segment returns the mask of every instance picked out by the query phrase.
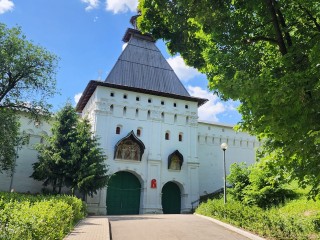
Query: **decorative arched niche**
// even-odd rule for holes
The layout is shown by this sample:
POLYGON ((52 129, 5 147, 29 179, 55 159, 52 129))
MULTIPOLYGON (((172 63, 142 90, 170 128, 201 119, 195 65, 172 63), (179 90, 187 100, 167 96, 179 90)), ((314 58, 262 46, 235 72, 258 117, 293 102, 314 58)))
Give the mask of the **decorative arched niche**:
POLYGON ((141 161, 141 159, 145 149, 145 146, 142 141, 138 138, 136 136, 132 130, 127 136, 119 140, 115 146, 114 159, 128 160, 137 161, 141 161))
POLYGON ((171 154, 168 157, 168 169, 171 170, 181 170, 181 169, 183 162, 183 155, 177 150, 175 151, 171 154))

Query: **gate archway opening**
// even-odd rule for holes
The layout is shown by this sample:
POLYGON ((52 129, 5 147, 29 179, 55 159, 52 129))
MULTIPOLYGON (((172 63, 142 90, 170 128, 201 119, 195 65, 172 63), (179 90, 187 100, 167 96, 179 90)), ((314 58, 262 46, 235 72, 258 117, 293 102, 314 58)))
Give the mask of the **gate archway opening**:
POLYGON ((116 173, 110 178, 107 189, 107 197, 106 201, 107 209, 107 215, 128 215, 139 214, 141 189, 141 184, 138 178, 133 174, 129 172, 121 171, 116 173))
POLYGON ((168 182, 163 186, 162 191, 162 203, 163 213, 166 214, 180 214, 181 210, 181 191, 179 187, 176 183, 172 182, 168 182))

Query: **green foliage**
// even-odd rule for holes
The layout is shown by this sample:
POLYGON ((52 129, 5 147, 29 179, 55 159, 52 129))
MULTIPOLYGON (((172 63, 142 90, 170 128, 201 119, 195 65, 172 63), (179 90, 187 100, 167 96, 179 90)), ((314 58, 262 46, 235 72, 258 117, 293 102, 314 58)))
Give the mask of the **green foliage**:
POLYGON ((0 23, 0 137, 0 172, 14 169, 13 168, 16 156, 16 148, 21 143, 22 139, 19 135, 19 125, 15 110, 27 112, 36 118, 49 114, 50 105, 45 101, 55 93, 55 73, 57 58, 43 48, 35 45, 27 39, 22 33, 20 28, 16 27, 9 29, 4 24, 0 23))
POLYGON ((13 193, 0 193, 0 239, 34 240, 53 239, 63 239, 64 237, 80 219, 84 218, 85 214, 86 214, 84 204, 78 198, 67 196, 36 196, 13 193))
POLYGON ((101 149, 97 140, 93 135, 91 131, 91 126, 88 119, 84 118, 78 122, 76 129, 76 134, 77 138, 72 147, 73 151, 73 156, 72 160, 75 166, 71 170, 70 177, 71 187, 73 190, 77 190, 84 195, 87 194, 92 195, 97 192, 97 190, 102 188, 106 186, 109 178, 107 174, 108 169, 106 167, 104 163, 106 157, 101 149))
POLYGON ((12 170, 14 165, 14 161, 16 157, 16 148, 19 144, 19 126, 20 126, 16 115, 9 109, 1 109, 0 107, 0 137, 0 151, 0 173, 3 171, 7 171, 12 170))
POLYGON ((250 184, 249 177, 250 171, 246 164, 244 163, 233 163, 230 167, 230 173, 227 177, 227 181, 232 185, 232 187, 229 191, 229 192, 233 197, 235 199, 239 201, 243 201, 244 197, 244 189, 250 184))
POLYGON ((254 205, 258 206, 262 208, 268 208, 274 205, 277 205, 281 203, 284 203, 286 199, 292 198, 297 195, 290 189, 285 188, 285 185, 287 182, 283 175, 279 174, 279 170, 273 168, 273 164, 267 158, 248 167, 244 164, 239 164, 235 163, 231 165, 230 171, 230 175, 228 177, 228 182, 233 186, 230 192, 234 199, 240 201, 248 205, 254 205))
POLYGON ((245 205, 237 201, 230 201, 225 205, 222 198, 218 200, 210 200, 206 203, 203 203, 197 208, 196 213, 212 217, 256 233, 261 236, 276 239, 316 239, 320 238, 320 230, 319 226, 320 216, 320 211, 319 204, 304 200, 296 200, 286 206, 282 208, 273 208, 268 210, 264 210, 258 207, 245 205), (286 211, 289 207, 292 211, 286 211), (308 213, 312 211, 313 215, 308 213), (312 207, 316 205, 316 209, 312 207))
POLYGON ((106 157, 101 149, 97 140, 92 134, 90 124, 87 119, 79 119, 75 110, 69 103, 57 114, 52 130, 52 135, 45 138, 45 143, 38 145, 39 156, 38 161, 33 165, 34 173, 30 176, 37 180, 44 182, 44 186, 51 185, 55 193, 58 186, 58 193, 60 193, 63 186, 70 187, 72 192, 79 191, 84 196, 87 194, 91 195, 97 192, 97 190, 105 187, 109 178, 107 174, 108 169, 104 163, 106 157))
POLYGON ((55 193, 58 186, 58 193, 60 193, 63 186, 70 184, 70 177, 68 175, 69 170, 73 167, 72 162, 73 154, 72 143, 76 141, 76 126, 78 121, 78 117, 73 107, 68 103, 62 110, 57 113, 52 129, 52 136, 45 136, 45 143, 37 146, 37 149, 39 153, 38 158, 40 160, 33 165, 34 173, 30 176, 39 181, 44 181, 44 186, 51 185, 53 189, 55 193))
POLYGON ((28 41, 21 31, 21 28, 15 27, 8 29, 5 24, 0 23, 0 93, 0 108, 11 108, 23 110, 35 114, 48 114, 49 105, 48 105, 46 100, 55 94, 55 71, 57 63, 57 57, 47 51, 43 48, 34 44, 30 41, 28 41))
POLYGON ((197 1, 183 0, 170 1, 164 0, 139 0, 139 7, 142 16, 138 20, 139 27, 144 31, 150 32, 156 39, 161 38, 167 42, 167 47, 172 54, 180 53, 187 64, 196 68, 208 77, 210 90, 218 93, 222 99, 226 100, 230 98, 242 102, 239 110, 243 117, 239 128, 265 139, 265 153, 273 153, 277 155, 277 164, 290 171, 292 178, 298 178, 302 186, 310 183, 313 187, 311 194, 316 195, 320 190, 320 173, 318 164, 320 148, 319 141, 320 137, 320 83, 319 79, 320 73, 320 6, 318 0, 294 0, 290 1, 270 0, 261 1, 255 0, 219 0, 215 1, 201 0, 197 1))

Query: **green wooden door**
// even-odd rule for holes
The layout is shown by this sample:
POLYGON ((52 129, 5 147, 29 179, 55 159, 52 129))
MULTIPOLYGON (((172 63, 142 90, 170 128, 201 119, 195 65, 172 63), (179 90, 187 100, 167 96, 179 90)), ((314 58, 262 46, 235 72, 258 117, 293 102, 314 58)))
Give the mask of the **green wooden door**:
POLYGON ((120 215, 139 214, 140 202, 141 185, 139 179, 132 174, 128 172, 118 172, 110 178, 108 185, 107 192, 107 198, 106 202, 107 208, 107 215, 120 215))
POLYGON ((163 213, 166 214, 180 214, 181 208, 181 195, 180 188, 173 182, 169 182, 165 184, 162 189, 162 203, 163 213))

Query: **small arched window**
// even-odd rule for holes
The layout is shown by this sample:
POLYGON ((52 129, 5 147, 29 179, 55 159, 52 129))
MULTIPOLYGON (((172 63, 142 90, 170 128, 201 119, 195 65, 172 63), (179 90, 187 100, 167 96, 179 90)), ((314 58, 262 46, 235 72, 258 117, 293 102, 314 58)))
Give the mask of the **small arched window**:
POLYGON ((135 114, 137 118, 139 115, 139 109, 136 109, 136 114, 135 114))
POLYGON ((177 150, 175 151, 171 154, 168 157, 168 169, 171 170, 181 170, 181 169, 183 162, 183 157, 181 153, 177 150))
POLYGON ((120 134, 121 130, 121 128, 122 127, 118 126, 116 128, 116 134, 120 134))
POLYGON ((141 135, 141 128, 138 128, 137 131, 137 136, 140 137, 141 135))
POLYGON ((189 117, 187 115, 186 120, 186 124, 190 123, 189 122, 189 117))
POLYGON ((183 134, 181 133, 179 133, 179 137, 178 137, 180 142, 182 142, 183 138, 183 134))
POLYGON ((125 106, 123 109, 123 116, 126 116, 127 108, 125 106))
POLYGON ((110 105, 110 112, 113 113, 113 109, 114 109, 113 105, 110 105))
POLYGON ((161 116, 162 121, 164 121, 164 111, 163 113, 162 111, 161 116))
POLYGON ((175 113, 174 118, 174 123, 178 122, 177 121, 177 115, 175 113))
POLYGON ((167 132, 165 134, 165 140, 169 140, 170 138, 170 134, 171 133, 167 132))
POLYGON ((147 114, 147 118, 150 119, 151 115, 150 110, 148 110, 147 114))

